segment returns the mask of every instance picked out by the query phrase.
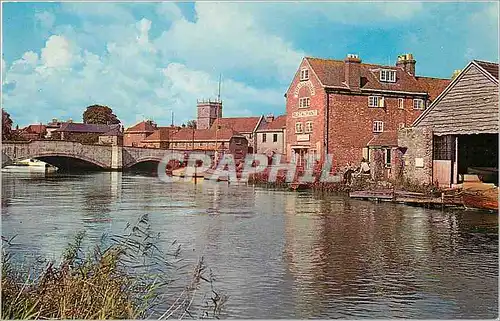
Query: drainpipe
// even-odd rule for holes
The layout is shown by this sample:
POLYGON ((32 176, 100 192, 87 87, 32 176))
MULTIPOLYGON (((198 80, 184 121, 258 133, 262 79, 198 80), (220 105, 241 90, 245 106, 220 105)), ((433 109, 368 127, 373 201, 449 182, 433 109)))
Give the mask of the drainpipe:
POLYGON ((328 133, 329 127, 329 95, 326 89, 325 91, 326 96, 326 100, 325 125, 325 140, 324 138, 325 144, 325 161, 327 160, 328 150, 329 137, 328 133))

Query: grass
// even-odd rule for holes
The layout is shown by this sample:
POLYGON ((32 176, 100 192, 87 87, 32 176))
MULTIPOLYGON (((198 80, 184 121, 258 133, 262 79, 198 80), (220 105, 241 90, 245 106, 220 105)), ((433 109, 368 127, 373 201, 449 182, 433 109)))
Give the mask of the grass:
POLYGON ((159 235, 153 236, 150 231, 148 216, 144 215, 134 226, 127 226, 126 230, 128 234, 111 237, 111 244, 103 250, 98 246, 84 255, 82 244, 85 238, 85 233, 78 233, 66 249, 59 264, 45 261, 42 268, 33 265, 27 270, 20 267, 13 262, 9 247, 11 240, 7 241, 3 238, 1 306, 1 319, 136 319, 155 318, 159 319, 178 318, 218 318, 227 297, 218 293, 214 288, 212 272, 207 267, 201 257, 193 267, 192 274, 188 275, 186 285, 179 286, 184 266, 180 268, 180 247, 176 242, 172 243, 167 252, 161 251, 157 246, 159 242, 159 235))

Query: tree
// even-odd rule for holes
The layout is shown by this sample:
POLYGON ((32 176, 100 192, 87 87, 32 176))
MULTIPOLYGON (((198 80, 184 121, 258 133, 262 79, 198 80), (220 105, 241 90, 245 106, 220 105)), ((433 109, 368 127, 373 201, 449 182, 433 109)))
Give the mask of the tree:
POLYGON ((93 106, 88 106, 83 114, 83 122, 87 124, 120 124, 121 122, 113 112, 112 109, 107 106, 97 105, 91 105, 93 106))
POLYGON ((189 128, 196 128, 197 126, 196 120, 189 120, 186 125, 189 128))
POLYGON ((12 136, 12 125, 13 123, 10 117, 10 114, 8 113, 2 108, 2 140, 7 140, 11 138, 12 136))

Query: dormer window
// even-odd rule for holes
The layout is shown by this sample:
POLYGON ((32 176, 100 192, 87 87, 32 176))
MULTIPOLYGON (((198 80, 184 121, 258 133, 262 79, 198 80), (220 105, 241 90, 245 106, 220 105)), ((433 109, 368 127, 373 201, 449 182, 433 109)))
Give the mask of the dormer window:
POLYGON ((396 82, 396 71, 394 70, 387 69, 384 69, 380 70, 380 81, 387 82, 396 82))
POLYGON ((309 78, 309 73, 308 69, 301 69, 300 80, 303 81, 308 80, 309 78))
POLYGON ((425 108, 424 101, 421 99, 414 99, 413 102, 413 108, 416 110, 424 110, 425 108))

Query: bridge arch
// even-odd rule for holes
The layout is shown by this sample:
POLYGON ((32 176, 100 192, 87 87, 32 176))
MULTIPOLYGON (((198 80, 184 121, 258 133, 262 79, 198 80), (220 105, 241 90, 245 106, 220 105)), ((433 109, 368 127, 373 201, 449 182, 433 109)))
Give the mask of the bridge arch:
MULTIPOLYGON (((57 167, 61 170, 80 169, 91 169, 100 170, 104 169, 108 167, 107 165, 87 156, 83 155, 77 155, 66 153, 60 153, 49 152, 45 153, 37 153, 33 154, 23 155, 22 159, 37 159, 44 162, 57 167)), ((21 160, 20 158, 15 160, 21 160)))

